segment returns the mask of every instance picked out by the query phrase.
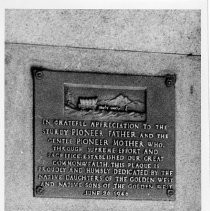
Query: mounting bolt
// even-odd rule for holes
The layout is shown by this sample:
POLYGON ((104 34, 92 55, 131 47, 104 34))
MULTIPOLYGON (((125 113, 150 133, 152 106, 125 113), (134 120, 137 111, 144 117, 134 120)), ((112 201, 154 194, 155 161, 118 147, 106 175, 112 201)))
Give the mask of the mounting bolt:
POLYGON ((36 189, 36 194, 41 195, 45 192, 44 187, 42 186, 37 186, 36 189))
POLYGON ((166 193, 168 196, 169 197, 173 196, 175 193, 174 189, 168 189, 167 188, 166 193))
POLYGON ((36 71, 35 73, 35 77, 39 80, 41 80, 43 77, 44 76, 43 71, 36 71))
POLYGON ((167 87, 171 87, 175 85, 176 81, 176 75, 172 75, 168 74, 165 76, 165 83, 167 87))

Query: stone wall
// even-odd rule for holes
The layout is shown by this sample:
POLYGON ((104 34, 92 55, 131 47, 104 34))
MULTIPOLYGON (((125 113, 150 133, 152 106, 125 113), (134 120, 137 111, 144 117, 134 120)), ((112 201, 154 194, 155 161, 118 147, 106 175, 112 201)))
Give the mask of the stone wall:
POLYGON ((57 210, 61 211, 94 210, 106 211, 117 210, 126 210, 167 211, 171 210, 186 211, 199 211, 200 207, 200 67, 201 63, 200 50, 200 11, 183 10, 59 10, 6 10, 6 34, 5 57, 5 109, 6 113, 5 132, 5 153, 6 211, 38 211, 52 211, 57 210), (33 165, 32 161, 33 157, 32 151, 33 147, 33 111, 33 87, 30 69, 31 65, 36 65, 58 70, 118 73, 156 75, 163 75, 167 73, 173 73, 177 74, 176 92, 176 201, 166 201, 99 200, 52 198, 33 198, 33 165))

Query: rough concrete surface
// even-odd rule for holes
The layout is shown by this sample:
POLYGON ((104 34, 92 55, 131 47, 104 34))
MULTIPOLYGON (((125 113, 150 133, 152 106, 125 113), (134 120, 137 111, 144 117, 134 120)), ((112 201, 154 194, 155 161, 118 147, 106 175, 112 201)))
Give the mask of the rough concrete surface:
MULTIPOLYGON (((200 205, 200 56, 175 55, 154 53, 128 52, 104 50, 77 49, 66 47, 58 47, 12 44, 6 44, 5 65, 5 77, 6 81, 5 92, 5 109, 6 113, 5 130, 5 152, 6 211, 79 211, 137 211, 141 210, 148 211, 200 211, 200 205), (162 201, 104 200, 96 200, 53 198, 34 198, 32 192, 32 184, 33 180, 32 169, 32 145, 33 141, 32 114, 33 104, 32 100, 33 90, 30 69, 31 65, 39 65, 53 69, 70 71, 74 70, 78 71, 120 73, 155 75, 162 75, 168 73, 177 73, 176 92, 176 200, 172 202, 162 201)), ((43 22, 39 22, 39 17, 32 22, 38 25, 36 30, 29 24, 27 27, 26 23, 30 23, 27 19, 31 17, 35 18, 38 11, 30 13, 26 11, 24 15, 18 15, 14 20, 13 11, 8 11, 7 16, 7 41, 56 44, 73 44, 69 41, 74 38, 72 42, 84 47, 90 42, 96 47, 104 47, 103 43, 107 35, 114 36, 114 40, 108 39, 106 47, 115 48, 131 48, 142 49, 146 46, 153 51, 159 51, 160 46, 163 51, 184 52, 193 50, 194 53, 199 53, 200 46, 196 36, 187 45, 185 36, 197 28, 190 24, 181 41, 179 33, 169 30, 174 36, 175 40, 164 43, 164 38, 155 40, 155 34, 151 35, 148 39, 144 37, 146 44, 139 43, 140 36, 134 39, 135 32, 130 28, 127 33, 122 28, 135 23, 136 18, 140 16, 146 20, 146 15, 150 14, 149 10, 142 16, 137 12, 133 14, 127 13, 126 18, 135 19, 131 24, 117 26, 120 31, 116 31, 111 26, 108 32, 104 24, 113 24, 112 20, 119 17, 120 12, 114 13, 110 12, 111 19, 107 20, 105 13, 102 26, 96 33, 96 37, 88 36, 90 30, 78 37, 74 37, 74 29, 78 33, 81 28, 97 26, 101 24, 103 12, 95 12, 98 14, 96 19, 89 14, 79 16, 79 11, 72 12, 58 11, 54 17, 50 11, 42 14, 43 22), (71 36, 64 30, 60 30, 54 34, 52 26, 60 28, 56 17, 63 18, 63 24, 60 29, 68 28, 72 23, 71 36), (95 24, 91 25, 91 21, 84 26, 85 20, 76 27, 73 23, 78 17, 88 20, 92 17, 95 24), (134 44, 129 44, 128 34, 130 34, 134 44), (43 36, 44 33, 51 33, 47 37, 43 36), (25 18, 22 25, 20 17, 25 18), (127 43, 122 42, 126 37, 127 43), (83 40, 86 35, 88 40, 83 40), (178 41, 180 46, 176 47, 178 41), (48 21, 49 25, 44 26, 48 21), (124 37, 121 41, 120 36, 124 37)), ((163 28, 152 26, 145 26, 147 30, 163 30, 165 22, 174 20, 166 15, 172 12, 168 11, 160 14, 167 16, 163 21, 163 28)), ((199 13, 195 12, 188 16, 186 11, 175 17, 179 20, 192 17, 199 21, 199 13)), ((150 23, 161 21, 153 18, 150 23)), ((144 30, 140 21, 139 30, 144 30)))
POLYGON ((6 34, 6 42, 15 43, 40 44, 47 45, 56 45, 86 48, 95 48, 153 52, 174 53, 200 55, 200 36, 201 32, 200 23, 200 10, 6 10, 6 34))

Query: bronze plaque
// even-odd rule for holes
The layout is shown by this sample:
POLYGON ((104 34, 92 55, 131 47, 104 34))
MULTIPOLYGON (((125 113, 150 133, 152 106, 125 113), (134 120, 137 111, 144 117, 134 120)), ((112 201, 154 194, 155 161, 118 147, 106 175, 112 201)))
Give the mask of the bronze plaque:
POLYGON ((175 75, 157 76, 111 74, 90 73, 84 72, 51 71, 43 68, 33 67, 32 71, 34 84, 34 197, 56 197, 110 199, 160 200, 175 200, 175 75))

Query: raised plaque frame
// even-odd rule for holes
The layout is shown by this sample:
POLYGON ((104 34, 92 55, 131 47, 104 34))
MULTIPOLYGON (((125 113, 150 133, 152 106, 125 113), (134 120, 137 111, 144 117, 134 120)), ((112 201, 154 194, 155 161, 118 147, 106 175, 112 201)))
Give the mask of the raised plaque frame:
MULTIPOLYGON (((34 122, 34 176, 33 180, 35 197, 56 197, 110 199, 160 200, 175 200, 175 89, 176 75, 171 75, 155 76, 82 72, 49 70, 41 67, 31 67, 32 71, 34 87, 34 112, 33 116, 34 122), (111 153, 113 155, 124 156, 123 160, 105 160, 97 160, 98 161, 108 162, 106 167, 97 167, 97 173, 87 173, 87 168, 72 170, 73 166, 68 166, 64 172, 65 167, 52 165, 52 161, 62 157, 50 157, 53 153, 68 154, 87 154, 88 147, 116 148, 116 151, 111 153), (83 138, 84 133, 73 134, 72 129, 87 130, 93 129, 93 138, 96 139, 102 138, 101 142, 97 142, 98 146, 94 146, 87 144, 76 143, 76 138, 83 138), (128 123, 127 128, 118 128, 118 131, 127 131, 126 137, 120 137, 108 135, 113 133, 117 128, 104 128, 104 126, 97 126, 90 128, 91 122, 102 122, 119 123, 128 123), (103 179, 86 180, 78 184, 76 180, 70 180, 70 176, 65 175, 96 176, 103 179), (81 151, 77 152, 71 151, 55 150, 59 145, 67 150, 67 147, 78 147, 81 151), (69 140, 62 144, 56 144, 50 140, 58 138, 74 139, 71 143, 69 140), (128 152, 123 153, 118 149, 133 149, 139 152, 135 154, 128 152), (63 121, 78 121, 77 125, 64 125, 63 121), (114 139, 124 141, 122 147, 118 141, 118 145, 112 146, 114 139), (151 164, 152 168, 144 168, 140 168, 140 163, 151 164), (125 146, 125 140, 132 145, 131 141, 137 143, 135 147, 125 146), (121 169, 129 170, 132 174, 124 174, 121 169), (117 164, 110 168, 111 162, 121 164, 121 168, 117 164), (151 156, 152 161, 146 161, 145 156, 151 156), (132 176, 139 179, 139 182, 133 182, 132 176), (63 185, 63 181, 70 182, 68 187, 63 185), (134 163, 139 163, 138 169, 133 167, 134 163), (148 142, 153 143, 153 147, 148 147, 148 142), (151 183, 153 187, 146 187, 147 183, 151 183), (53 178, 48 175, 62 175, 53 178), (144 170, 148 170, 149 175, 144 174, 144 170), (139 170, 136 175, 134 176, 134 170, 139 170), (83 110, 84 104, 89 110, 83 110), (157 180, 158 177, 162 178, 162 182, 157 180), (74 103, 72 108, 69 100, 74 103), (86 126, 82 125, 82 122, 86 122, 86 126), (100 129, 102 132, 102 137, 100 137, 100 129), (60 119, 62 125, 58 125, 60 119), (146 180, 151 182, 145 182, 142 177, 146 180), (136 128, 131 126, 136 124, 136 128), (96 103, 97 107, 92 106, 96 103), (144 153, 147 148, 147 154, 144 153), (56 166, 59 172, 56 172, 56 166), (57 184, 61 182, 60 186, 57 184)), ((79 160, 92 162, 96 160, 81 158, 77 158, 67 159, 76 161, 79 160)), ((95 152, 94 155, 104 154, 108 155, 109 152, 103 153, 95 152)), ((91 167, 90 171, 95 168, 91 167)), ((65 160, 63 156, 61 160, 65 160)))

